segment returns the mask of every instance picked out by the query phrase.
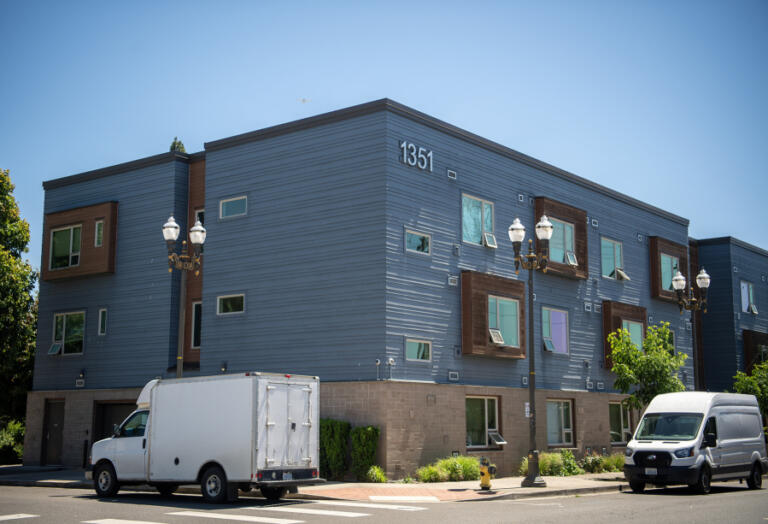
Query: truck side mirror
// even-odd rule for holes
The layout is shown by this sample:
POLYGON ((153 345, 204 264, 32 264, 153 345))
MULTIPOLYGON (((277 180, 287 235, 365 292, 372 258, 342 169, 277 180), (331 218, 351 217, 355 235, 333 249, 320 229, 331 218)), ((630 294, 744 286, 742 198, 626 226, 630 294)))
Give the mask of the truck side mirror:
POLYGON ((119 436, 120 427, 118 424, 114 424, 113 427, 113 436, 115 437, 119 436))
POLYGON ((704 437, 702 444, 703 444, 703 447, 717 447, 716 436, 714 433, 707 433, 704 437))

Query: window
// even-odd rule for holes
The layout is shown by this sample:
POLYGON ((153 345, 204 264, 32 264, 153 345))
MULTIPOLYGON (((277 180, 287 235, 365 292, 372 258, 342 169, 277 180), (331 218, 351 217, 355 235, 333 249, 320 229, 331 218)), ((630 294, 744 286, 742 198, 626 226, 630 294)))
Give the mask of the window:
POLYGON ((573 439, 572 400, 547 400, 547 433, 548 445, 553 446, 573 446, 573 439))
POLYGON ((107 309, 102 307, 99 311, 98 335, 102 336, 106 335, 107 329, 107 309))
POLYGON ((743 340, 744 362, 744 372, 748 374, 752 374, 754 365, 768 361, 768 334, 750 330, 743 330, 742 334, 743 340))
POLYGON ((194 302, 192 305, 192 325, 191 348, 199 348, 201 343, 201 326, 202 306, 202 302, 194 302))
POLYGON ((419 253, 428 255, 431 254, 431 235, 421 233, 406 229, 405 234, 405 248, 407 252, 419 253))
POLYGON ((609 407, 610 433, 611 444, 623 444, 629 442, 632 438, 632 433, 630 427, 630 420, 628 407, 619 402, 610 402, 609 407))
POLYGON ((463 194, 462 199, 462 239, 465 242, 496 248, 497 244, 493 231, 494 222, 493 209, 493 203, 463 194))
POLYGON ((504 445, 506 442, 501 435, 498 426, 498 402, 496 397, 466 397, 466 427, 467 431, 466 444, 468 448, 483 448, 504 445))
POLYGON ((542 335, 545 349, 554 353, 564 354, 568 354, 569 350, 568 331, 568 312, 564 310, 560 310, 547 307, 542 307, 542 335))
POLYGON ((217 296, 217 314, 221 315, 244 312, 244 294, 239 294, 237 295, 217 296))
POLYGON ((247 197, 245 196, 238 197, 222 200, 220 202, 220 218, 227 218, 245 215, 247 212, 247 197))
POLYGON ((741 280, 740 284, 741 292, 741 308, 742 312, 750 313, 756 315, 758 314, 754 298, 754 288, 753 283, 741 280))
POLYGON ((51 250, 50 269, 60 269, 79 265, 79 261, 81 241, 81 225, 79 225, 53 230, 51 234, 51 250))
POLYGON ((199 210, 195 210, 195 214, 194 219, 195 217, 195 222, 199 221, 203 226, 204 224, 204 217, 205 213, 204 209, 197 209, 199 210))
POLYGON ((425 361, 431 361, 431 342, 424 340, 420 340, 406 339, 406 349, 405 354, 406 360, 425 361))
POLYGON ((103 219, 95 221, 94 247, 103 247, 104 220, 103 219))
POLYGON ((674 291, 672 283, 673 278, 679 270, 679 261, 678 257, 673 256, 661 253, 660 257, 661 275, 661 281, 662 289, 665 290, 674 291))
POLYGON ((623 243, 602 237, 601 243, 602 276, 608 278, 619 280, 630 280, 624 270, 623 261, 622 244, 623 243))
POLYGON ((643 338, 644 340, 644 334, 643 323, 635 321, 627 320, 622 320, 622 328, 629 332, 630 339, 632 343, 636 345, 638 348, 642 348, 643 338))
POLYGON ((53 343, 48 354, 57 354, 60 350, 62 354, 79 354, 83 352, 84 338, 85 312, 76 312, 55 314, 54 317, 53 343), (54 352, 54 346, 58 346, 58 350, 54 352))
POLYGON ((146 425, 148 417, 148 411, 142 411, 136 413, 127 420, 120 429, 119 437, 143 437, 145 432, 146 425))
POLYGON ((518 309, 519 303, 517 300, 488 295, 488 326, 491 339, 494 343, 504 346, 519 347, 519 318, 518 309))
POLYGON ((564 263, 574 267, 578 265, 574 249, 574 228, 572 224, 553 218, 549 218, 553 226, 553 233, 549 243, 550 255, 550 260, 554 262, 564 263))

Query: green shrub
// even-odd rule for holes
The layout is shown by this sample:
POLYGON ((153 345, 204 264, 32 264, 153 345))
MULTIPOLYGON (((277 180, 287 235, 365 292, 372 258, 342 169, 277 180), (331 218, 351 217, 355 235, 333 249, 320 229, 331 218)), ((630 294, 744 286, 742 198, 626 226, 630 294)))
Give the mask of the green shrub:
POLYGON ((455 457, 451 457, 447 458, 441 459, 434 464, 438 470, 443 471, 448 481, 459 481, 463 480, 463 470, 461 464, 457 461, 455 457))
POLYGON ((480 480, 480 463, 478 458, 471 456, 459 456, 454 458, 461 465, 462 471, 462 476, 464 480, 480 480))
MULTIPOLYGON (((539 454, 539 474, 546 476, 566 476, 583 474, 584 470, 580 468, 571 451, 564 449, 556 453, 549 453, 545 452, 539 454)), ((520 466, 519 473, 524 476, 528 474, 528 458, 524 457, 520 466)))
POLYGON ((405 477, 399 482, 406 484, 410 484, 414 482, 414 478, 409 475, 405 477))
POLYGON ((372 426, 355 427, 350 433, 351 439, 351 455, 352 469, 359 481, 364 481, 369 470, 375 463, 375 459, 380 431, 378 427, 372 426))
POLYGON ((444 470, 440 470, 436 465, 428 465, 418 469, 415 474, 419 481, 424 483, 441 482, 448 480, 448 475, 444 470))
POLYGON ((323 478, 334 480, 340 480, 348 469, 348 443, 350 431, 350 425, 348 422, 330 419, 320 419, 319 441, 320 463, 320 473, 323 478))
POLYGON ((11 420, 7 424, 0 432, 0 464, 15 464, 21 462, 23 454, 23 444, 25 428, 23 424, 19 421, 11 420))
POLYGON ((611 472, 622 472, 624 467, 625 459, 623 453, 616 453, 618 454, 613 454, 604 458, 603 463, 604 471, 611 472))
POLYGON ((366 475, 366 481, 374 483, 383 483, 387 482, 387 478, 385 473, 380 466, 375 465, 370 467, 366 475))
POLYGON ((589 473, 600 473, 605 471, 605 462, 603 457, 599 455, 591 454, 584 457, 579 463, 584 470, 589 473))

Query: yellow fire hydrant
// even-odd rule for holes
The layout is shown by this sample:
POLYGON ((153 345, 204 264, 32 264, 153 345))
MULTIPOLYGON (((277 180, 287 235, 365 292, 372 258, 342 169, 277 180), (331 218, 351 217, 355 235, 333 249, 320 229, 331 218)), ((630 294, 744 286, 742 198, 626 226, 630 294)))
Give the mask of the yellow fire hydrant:
POLYGON ((496 467, 490 464, 487 458, 483 457, 480 462, 480 486, 482 490, 491 490, 491 477, 496 474, 496 467))

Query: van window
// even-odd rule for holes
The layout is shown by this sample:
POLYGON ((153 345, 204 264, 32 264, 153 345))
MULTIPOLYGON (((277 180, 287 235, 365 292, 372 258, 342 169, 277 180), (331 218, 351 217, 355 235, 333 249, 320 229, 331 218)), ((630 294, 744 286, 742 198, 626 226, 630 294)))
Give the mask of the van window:
POLYGON ((691 440, 695 438, 698 432, 703 415, 699 413, 658 413, 656 414, 646 414, 643 418, 639 426, 636 436, 636 440, 691 440))
POLYGON ((119 437, 139 437, 144 435, 148 414, 147 410, 136 413, 125 422, 120 430, 119 437))
POLYGON ((759 420, 757 414, 741 413, 724 413, 720 415, 720 425, 721 433, 720 438, 725 439, 756 438, 760 436, 761 432, 759 420))
POLYGON ((717 426, 715 417, 710 417, 707 421, 704 431, 704 435, 713 434, 717 439, 717 426))

